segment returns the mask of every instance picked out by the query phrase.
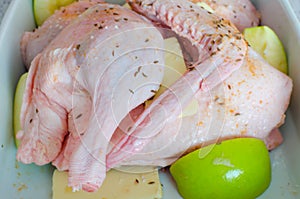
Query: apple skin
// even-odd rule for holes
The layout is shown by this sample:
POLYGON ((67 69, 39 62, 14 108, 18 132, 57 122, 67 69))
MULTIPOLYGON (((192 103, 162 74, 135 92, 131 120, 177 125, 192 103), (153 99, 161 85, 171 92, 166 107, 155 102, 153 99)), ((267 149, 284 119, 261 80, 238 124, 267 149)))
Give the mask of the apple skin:
POLYGON ((224 141, 219 144, 211 145, 202 148, 190 153, 176 161, 170 168, 170 171, 173 177, 176 182, 179 193, 186 199, 200 199, 204 198, 225 199, 253 199, 262 194, 269 186, 271 179, 271 165, 268 151, 263 141, 255 138, 238 138, 224 141))
POLYGON ((16 137, 16 135, 21 128, 20 116, 24 92, 25 90, 28 73, 24 73, 20 78, 17 85, 15 93, 14 101, 13 120, 14 135, 15 141, 16 146, 18 147, 20 143, 19 144, 19 140, 16 137))

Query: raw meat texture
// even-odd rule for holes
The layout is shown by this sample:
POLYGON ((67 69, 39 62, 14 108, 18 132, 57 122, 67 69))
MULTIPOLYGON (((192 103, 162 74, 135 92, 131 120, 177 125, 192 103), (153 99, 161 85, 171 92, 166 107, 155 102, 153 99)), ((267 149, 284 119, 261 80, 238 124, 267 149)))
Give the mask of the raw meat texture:
MULTIPOLYGON (((265 138, 264 141, 266 145, 269 150, 272 150, 279 146, 279 145, 283 143, 283 137, 279 129, 278 128, 274 128, 269 134, 268 137, 265 138)), ((284 119, 283 117, 282 119, 284 119)))
POLYGON ((52 40, 71 22, 90 7, 104 1, 100 0, 95 0, 91 1, 87 0, 83 0, 81 1, 72 3, 68 6, 62 8, 58 10, 52 15, 39 27, 32 32, 25 32, 22 36, 20 44, 20 47, 23 61, 27 69, 29 69, 31 63, 34 58, 47 47, 52 40))
POLYGON ((289 78, 271 67, 251 49, 249 50, 241 34, 231 22, 208 12, 188 1, 149 0, 139 1, 128 1, 135 11, 145 16, 164 31, 175 33, 187 51, 185 54, 189 70, 174 84, 159 97, 146 109, 141 104, 155 93, 162 79, 164 63, 162 34, 144 18, 119 6, 104 4, 94 5, 78 17, 74 17, 63 30, 55 32, 56 36, 49 40, 47 44, 36 42, 36 46, 48 46, 37 52, 30 69, 22 108, 21 119, 23 129, 17 135, 21 142, 16 159, 26 163, 44 164, 52 162, 59 170, 69 170, 69 184, 75 190, 95 191, 100 187, 105 177, 106 170, 121 165, 146 165, 165 166, 170 164, 184 153, 204 145, 218 141, 235 137, 257 137, 265 140, 270 148, 276 147, 283 140, 277 128, 283 121, 291 92, 292 84, 289 78), (194 97, 199 103, 198 114, 182 118, 178 117, 184 108, 194 97))
POLYGON ((237 0, 239 1, 233 0, 189 0, 195 3, 199 2, 203 2, 210 6, 215 12, 216 14, 221 16, 231 21, 241 32, 246 28, 259 25, 260 19, 260 15, 259 13, 251 2, 250 0, 237 0))
POLYGON ((247 51, 247 46, 240 33, 231 23, 212 14, 188 1, 180 0, 175 1, 162 0, 158 1, 154 0, 146 0, 142 1, 128 1, 134 10, 144 15, 153 21, 156 21, 170 27, 178 35, 187 39, 196 47, 199 53, 198 59, 192 66, 190 71, 186 73, 167 90, 154 101, 139 117, 136 121, 133 126, 128 127, 126 134, 131 135, 135 138, 129 140, 126 135, 119 139, 117 145, 123 147, 117 148, 111 152, 112 159, 118 159, 117 161, 124 159, 128 154, 121 151, 129 151, 133 153, 138 153, 151 139, 138 139, 140 138, 153 137, 162 130, 165 123, 174 122, 182 110, 199 90, 204 91, 210 90, 223 81, 242 65, 247 51), (115 153, 117 157, 112 156, 115 153))
MULTIPOLYGON (((216 1, 212 0, 189 0, 194 3, 203 2, 207 4, 215 10, 215 14, 229 20, 242 32, 246 28, 259 25, 260 20, 260 14, 249 0, 241 0, 237 1, 229 0, 220 0, 216 1)), ((184 57, 185 59, 186 65, 190 65, 193 62, 198 58, 198 52, 194 48, 190 41, 184 38, 177 35, 179 41, 183 50, 184 57)), ((168 31, 162 31, 163 35, 167 38, 168 37, 177 36, 168 31)), ((166 26, 154 20, 155 25, 159 27, 166 27, 166 26)))
POLYGON ((231 22, 211 13, 200 7, 195 5, 191 2, 184 0, 169 1, 167 0, 128 0, 128 2, 135 11, 145 16, 153 22, 163 24, 164 27, 168 27, 180 37, 190 42, 194 48, 188 49, 195 52, 189 52, 189 54, 197 55, 188 66, 191 69, 196 68, 201 76, 206 79, 206 85, 209 87, 204 89, 208 89, 215 86, 228 77, 232 72, 240 67, 244 59, 247 49, 247 45, 242 35, 231 22))
MULTIPOLYGON (((113 150, 113 146, 107 158, 110 167, 114 167, 122 165, 153 165, 166 166, 172 163, 185 153, 189 152, 199 147, 227 139, 238 137, 254 137, 259 138, 265 141, 269 149, 276 147, 282 142, 282 137, 277 127, 281 125, 285 117, 284 114, 288 106, 292 89, 292 82, 290 78, 271 66, 259 55, 249 47, 249 52, 246 60, 242 67, 234 73, 220 85, 208 92, 199 91, 195 97, 199 103, 198 113, 192 116, 182 118, 178 117, 174 122, 166 122, 160 133, 155 134, 152 138, 145 138, 152 140, 141 151, 126 151, 126 147, 119 145, 113 145, 119 150, 113 150), (131 157, 127 159, 118 159, 120 153, 126 153, 131 157)), ((142 137, 127 136, 127 143, 134 145, 143 141, 142 137)), ((118 140, 124 133, 121 131, 117 131, 111 142, 116 143, 114 139, 118 140)), ((179 106, 176 103, 172 106, 179 106)), ((132 125, 132 122, 127 125, 132 125)))
POLYGON ((87 191, 96 191, 101 185, 106 173, 106 150, 110 139, 122 119, 133 109, 152 96, 162 81, 164 64, 163 39, 160 33, 153 25, 137 14, 120 6, 107 4, 98 4, 89 9, 65 28, 48 46, 45 50, 34 59, 29 72, 24 100, 22 107, 21 120, 23 130, 18 133, 21 143, 17 155, 18 160, 25 163, 47 164, 52 161, 60 169, 69 169, 69 184, 74 190, 83 189, 87 191))

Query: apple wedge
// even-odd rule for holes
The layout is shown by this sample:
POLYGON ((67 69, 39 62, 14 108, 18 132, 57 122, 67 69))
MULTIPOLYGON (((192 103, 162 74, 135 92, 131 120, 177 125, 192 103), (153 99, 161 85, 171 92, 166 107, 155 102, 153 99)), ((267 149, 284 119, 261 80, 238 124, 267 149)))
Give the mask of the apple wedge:
POLYGON ((22 75, 19 80, 16 88, 14 102, 13 119, 13 124, 15 141, 17 148, 19 145, 19 141, 20 140, 16 139, 16 135, 19 130, 21 130, 20 117, 22 103, 24 91, 25 89, 28 73, 26 73, 22 75))
POLYGON ((268 63, 282 72, 286 74, 288 73, 288 67, 286 55, 283 45, 279 38, 273 30, 267 26, 258 26, 256 27, 246 28, 243 33, 245 38, 252 48, 260 54, 268 63))

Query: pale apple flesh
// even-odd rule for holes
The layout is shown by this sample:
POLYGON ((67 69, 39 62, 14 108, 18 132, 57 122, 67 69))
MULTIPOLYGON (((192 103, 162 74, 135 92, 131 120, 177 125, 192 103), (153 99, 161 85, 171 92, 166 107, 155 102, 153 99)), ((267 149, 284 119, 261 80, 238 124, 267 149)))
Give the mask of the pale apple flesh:
POLYGON ((267 26, 258 26, 256 27, 246 28, 243 33, 245 38, 252 48, 257 52, 271 65, 282 72, 286 74, 288 73, 288 67, 286 55, 283 45, 280 40, 276 34, 272 29, 267 26))
POLYGON ((56 1, 50 0, 35 0, 33 1, 34 15, 35 19, 38 26, 42 25, 42 23, 58 9, 63 6, 69 5, 70 4, 76 0, 54 0, 56 1))

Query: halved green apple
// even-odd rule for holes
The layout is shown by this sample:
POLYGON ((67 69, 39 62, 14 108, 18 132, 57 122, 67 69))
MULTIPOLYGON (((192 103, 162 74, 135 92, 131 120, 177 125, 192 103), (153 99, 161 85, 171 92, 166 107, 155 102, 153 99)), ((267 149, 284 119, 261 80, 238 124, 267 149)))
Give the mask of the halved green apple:
POLYGON ((190 153, 176 161, 170 168, 171 173, 176 182, 179 193, 185 198, 190 199, 204 199, 208 198, 221 199, 252 199, 257 197, 267 189, 271 180, 271 166, 268 151, 263 141, 255 138, 238 138, 225 141, 215 145, 210 145, 190 153))

